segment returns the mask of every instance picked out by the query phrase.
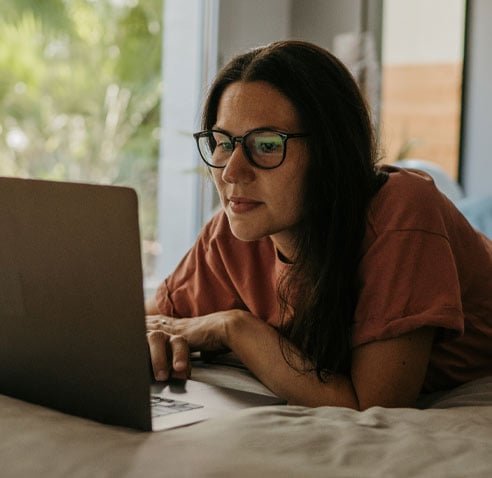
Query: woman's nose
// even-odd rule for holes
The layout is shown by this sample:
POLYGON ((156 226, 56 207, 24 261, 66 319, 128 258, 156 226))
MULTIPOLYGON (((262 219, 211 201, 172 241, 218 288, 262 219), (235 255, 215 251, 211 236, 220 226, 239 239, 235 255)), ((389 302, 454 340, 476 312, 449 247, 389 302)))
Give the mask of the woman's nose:
POLYGON ((247 158, 241 143, 235 142, 233 151, 227 162, 225 167, 222 171, 222 178, 226 183, 249 182, 254 179, 255 173, 254 168, 250 163, 247 158))

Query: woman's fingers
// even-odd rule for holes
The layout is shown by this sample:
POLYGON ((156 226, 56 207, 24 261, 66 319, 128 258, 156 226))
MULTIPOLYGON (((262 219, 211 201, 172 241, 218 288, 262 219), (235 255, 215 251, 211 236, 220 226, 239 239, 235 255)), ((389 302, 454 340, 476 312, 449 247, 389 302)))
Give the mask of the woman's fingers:
POLYGON ((181 336, 176 335, 170 337, 169 342, 172 359, 172 377, 175 378, 186 379, 190 377, 191 369, 190 350, 187 341, 181 336))
POLYGON ((173 319, 168 317, 162 316, 146 316, 146 325, 147 331, 156 330, 161 330, 168 331, 173 324, 173 319))
POLYGON ((169 378, 171 370, 167 352, 170 336, 164 332, 159 330, 152 330, 148 332, 147 337, 151 359, 153 373, 156 380, 161 381, 165 381, 169 378))
POLYGON ((185 379, 189 378, 191 371, 191 364, 189 347, 187 341, 181 336, 168 334, 162 330, 153 329, 148 329, 147 339, 149 346, 153 372, 154 376, 157 381, 167 381, 170 377, 174 378, 185 379))

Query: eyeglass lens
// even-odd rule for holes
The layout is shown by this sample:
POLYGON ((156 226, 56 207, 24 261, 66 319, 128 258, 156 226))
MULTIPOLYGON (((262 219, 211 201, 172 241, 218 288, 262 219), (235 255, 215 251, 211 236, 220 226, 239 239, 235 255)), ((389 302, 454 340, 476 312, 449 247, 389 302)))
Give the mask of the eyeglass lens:
MULTIPOLYGON (((282 162, 284 154, 284 140, 282 136, 275 132, 269 131, 255 131, 244 136, 243 141, 243 149, 248 156, 256 165, 266 168, 271 168, 278 165, 282 162)), ((231 155, 235 146, 228 135, 215 131, 209 135, 199 138, 199 145, 201 153, 208 163, 214 166, 223 167, 231 155)))

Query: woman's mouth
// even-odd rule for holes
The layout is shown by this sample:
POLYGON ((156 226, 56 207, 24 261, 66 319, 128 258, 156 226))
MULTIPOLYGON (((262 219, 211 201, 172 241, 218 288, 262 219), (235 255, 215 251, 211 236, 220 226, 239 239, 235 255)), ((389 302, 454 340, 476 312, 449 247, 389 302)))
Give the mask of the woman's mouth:
POLYGON ((231 211, 235 213, 245 213, 250 211, 256 208, 262 204, 261 202, 252 199, 240 197, 230 197, 228 200, 228 204, 231 211))

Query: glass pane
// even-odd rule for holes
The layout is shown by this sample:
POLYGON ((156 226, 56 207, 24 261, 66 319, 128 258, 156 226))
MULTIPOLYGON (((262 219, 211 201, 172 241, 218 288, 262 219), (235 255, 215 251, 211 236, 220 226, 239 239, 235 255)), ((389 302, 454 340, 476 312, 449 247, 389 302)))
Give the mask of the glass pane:
POLYGON ((161 48, 162 0, 2 0, 0 23, 0 162, 0 175, 8 175, 58 180, 82 181, 133 186, 139 194, 145 273, 151 274, 155 255, 156 202, 161 70, 161 48))
POLYGON ((385 0, 383 11, 383 45, 382 50, 383 64, 381 120, 383 146, 385 150, 385 162, 393 162, 400 159, 418 159, 436 163, 453 178, 457 178, 459 162, 460 126, 462 85, 462 74, 465 20, 465 0, 385 0))

